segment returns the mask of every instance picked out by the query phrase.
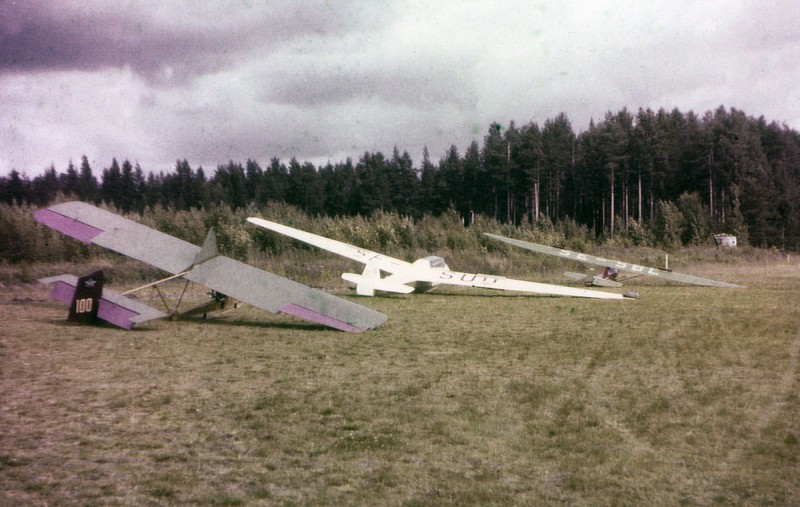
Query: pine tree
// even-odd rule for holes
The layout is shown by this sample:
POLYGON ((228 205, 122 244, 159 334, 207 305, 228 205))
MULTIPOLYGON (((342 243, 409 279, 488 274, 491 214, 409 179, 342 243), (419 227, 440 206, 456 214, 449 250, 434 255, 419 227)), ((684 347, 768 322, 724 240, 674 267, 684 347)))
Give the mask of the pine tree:
POLYGON ((39 206, 45 206, 52 201, 60 190, 60 185, 55 168, 52 164, 43 174, 34 178, 31 185, 31 196, 34 203, 39 206))
POLYGON ((76 194, 79 200, 86 202, 99 203, 100 199, 100 195, 98 182, 96 178, 93 174, 92 169, 89 163, 87 156, 83 154, 81 161, 80 172, 77 179, 77 187, 76 194))
POLYGON ((101 189, 102 201, 119 209, 122 200, 121 193, 121 171, 116 159, 114 158, 110 167, 103 170, 101 189))

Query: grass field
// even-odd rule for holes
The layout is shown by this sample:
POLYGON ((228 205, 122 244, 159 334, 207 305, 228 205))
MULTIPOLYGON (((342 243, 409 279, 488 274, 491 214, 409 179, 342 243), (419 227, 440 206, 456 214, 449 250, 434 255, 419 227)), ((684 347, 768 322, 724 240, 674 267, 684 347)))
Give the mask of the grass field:
POLYGON ((3 288, 0 309, 0 505, 514 505, 525 504, 624 505, 800 505, 800 263, 776 260, 737 265, 715 264, 688 266, 691 273, 748 285, 739 290, 660 284, 637 278, 626 289, 641 293, 637 301, 604 301, 512 295, 464 290, 356 300, 391 317, 383 328, 362 334, 346 334, 247 308, 210 321, 154 322, 130 333, 109 327, 86 328, 65 323, 66 307, 47 300, 45 290, 27 286, 3 288))

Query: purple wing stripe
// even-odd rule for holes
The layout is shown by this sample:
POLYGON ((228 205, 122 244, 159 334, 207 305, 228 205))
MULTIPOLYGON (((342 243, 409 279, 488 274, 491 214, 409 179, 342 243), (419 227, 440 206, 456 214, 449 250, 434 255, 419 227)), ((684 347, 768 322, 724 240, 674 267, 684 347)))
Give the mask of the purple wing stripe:
POLYGON ((34 216, 35 220, 64 234, 79 240, 85 243, 90 243, 93 238, 103 232, 102 230, 52 211, 48 209, 36 211, 34 216))
POLYGON ((279 311, 303 319, 319 323, 320 324, 347 332, 361 332, 365 330, 363 329, 355 327, 326 315, 317 312, 292 303, 282 306, 279 311))
POLYGON ((101 299, 98 309, 98 317, 110 323, 125 329, 130 330, 135 324, 130 320, 139 314, 103 299, 101 299))
POLYGON ((75 292, 75 287, 69 285, 69 284, 59 281, 54 284, 50 296, 53 299, 68 305, 72 304, 72 300, 75 292))

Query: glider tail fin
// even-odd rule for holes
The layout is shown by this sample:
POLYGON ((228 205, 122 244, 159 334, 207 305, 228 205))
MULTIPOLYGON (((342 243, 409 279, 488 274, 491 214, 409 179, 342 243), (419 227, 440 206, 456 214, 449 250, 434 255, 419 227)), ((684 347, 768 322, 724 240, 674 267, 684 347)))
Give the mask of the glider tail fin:
POLYGON ((362 273, 358 278, 357 281, 356 291, 358 295, 367 296, 374 296, 375 289, 381 278, 380 271, 377 266, 367 263, 362 273))
POLYGON ((347 281, 356 284, 356 291, 358 295, 365 296, 374 296, 375 290, 397 293, 410 293, 414 291, 413 287, 391 280, 391 277, 387 278, 381 278, 381 272, 377 265, 368 263, 361 274, 349 273, 343 273, 342 278, 347 281))
POLYGON ((200 252, 195 256, 194 265, 198 265, 211 259, 218 256, 217 243, 215 232, 213 226, 209 231, 203 244, 200 252))
POLYGON ((96 321, 103 288, 103 271, 97 271, 88 275, 78 278, 77 284, 70 305, 68 320, 72 322, 92 323, 96 321))

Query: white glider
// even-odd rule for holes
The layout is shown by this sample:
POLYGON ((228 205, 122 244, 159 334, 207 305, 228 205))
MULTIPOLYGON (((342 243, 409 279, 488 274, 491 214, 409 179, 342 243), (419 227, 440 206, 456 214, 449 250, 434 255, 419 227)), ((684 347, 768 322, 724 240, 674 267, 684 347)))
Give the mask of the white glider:
POLYGON ((357 295, 373 296, 376 291, 400 293, 426 292, 441 284, 553 295, 605 299, 625 299, 624 295, 620 294, 512 279, 493 275, 464 273, 450 270, 443 258, 436 256, 428 256, 411 263, 352 245, 259 218, 249 217, 247 221, 258 226, 268 229, 361 263, 366 265, 362 273, 343 273, 342 278, 356 285, 357 295), (381 276, 381 272, 389 273, 387 277, 381 276))

